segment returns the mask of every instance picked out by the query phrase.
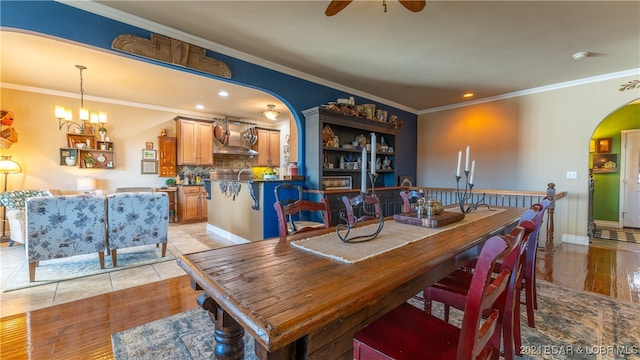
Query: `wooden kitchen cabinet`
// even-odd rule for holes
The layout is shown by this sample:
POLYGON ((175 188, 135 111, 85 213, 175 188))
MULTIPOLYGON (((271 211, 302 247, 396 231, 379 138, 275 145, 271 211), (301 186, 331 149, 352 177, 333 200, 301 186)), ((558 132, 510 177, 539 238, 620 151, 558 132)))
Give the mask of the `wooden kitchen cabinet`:
POLYGON ((177 147, 177 165, 194 165, 213 166, 213 122, 204 120, 193 119, 184 117, 176 117, 177 147))
POLYGON ((256 130, 258 137, 256 144, 252 148, 260 153, 257 155, 255 166, 276 167, 280 167, 280 131, 270 129, 256 128, 256 130))
POLYGON ((208 210, 207 209, 207 193, 203 186, 180 186, 178 189, 178 222, 184 222, 201 221, 207 219, 208 210))
POLYGON ((164 177, 175 177, 177 173, 177 138, 173 137, 163 136, 158 137, 159 161, 159 176, 164 177))

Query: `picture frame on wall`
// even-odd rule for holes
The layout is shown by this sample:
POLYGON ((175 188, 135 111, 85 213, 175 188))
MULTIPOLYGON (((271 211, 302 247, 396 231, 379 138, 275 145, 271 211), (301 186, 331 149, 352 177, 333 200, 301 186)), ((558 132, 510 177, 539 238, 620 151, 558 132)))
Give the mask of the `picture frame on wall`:
POLYGON ((597 153, 609 153, 611 152, 611 148, 612 138, 599 138, 596 143, 597 153))
POLYGON ((593 173, 613 173, 617 172, 617 168, 618 158, 617 154, 592 154, 592 165, 593 173))
POLYGON ((155 150, 144 149, 143 151, 142 149, 142 158, 145 160, 156 160, 157 158, 157 151, 155 150))
POLYGON ((156 160, 141 160, 141 174, 158 174, 158 161, 156 160))
POLYGON ((154 146, 153 142, 146 142, 146 149, 150 149, 149 150, 154 148, 153 144, 154 146))

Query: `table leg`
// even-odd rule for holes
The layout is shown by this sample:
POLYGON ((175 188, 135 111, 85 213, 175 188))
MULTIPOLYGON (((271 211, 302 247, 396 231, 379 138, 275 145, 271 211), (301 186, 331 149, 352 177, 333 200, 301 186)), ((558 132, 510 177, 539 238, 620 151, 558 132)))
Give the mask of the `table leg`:
POLYGON ((207 310, 210 318, 215 323, 215 336, 216 344, 214 352, 216 360, 240 360, 244 359, 244 329, 230 316, 206 293, 202 293, 197 299, 198 303, 203 309, 207 310))

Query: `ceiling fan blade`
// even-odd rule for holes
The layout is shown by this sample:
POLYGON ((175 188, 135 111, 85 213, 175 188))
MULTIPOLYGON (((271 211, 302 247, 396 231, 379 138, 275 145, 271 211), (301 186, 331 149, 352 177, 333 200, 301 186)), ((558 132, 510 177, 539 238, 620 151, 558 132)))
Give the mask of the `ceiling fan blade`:
POLYGON ((325 15, 327 16, 331 16, 335 15, 341 11, 353 1, 354 0, 334 0, 330 2, 325 11, 325 15))
POLYGON ((423 10, 426 5, 426 0, 419 0, 415 1, 407 0, 399 0, 400 3, 407 9, 412 12, 418 12, 422 10, 423 10))

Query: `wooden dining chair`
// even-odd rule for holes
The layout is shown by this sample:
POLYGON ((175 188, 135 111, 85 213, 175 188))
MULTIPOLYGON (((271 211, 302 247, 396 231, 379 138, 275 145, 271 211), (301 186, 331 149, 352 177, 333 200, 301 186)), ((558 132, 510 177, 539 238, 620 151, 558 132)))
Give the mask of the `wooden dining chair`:
POLYGON ((536 226, 535 230, 529 235, 529 242, 526 251, 526 260, 524 266, 523 284, 525 291, 525 303, 527 314, 527 322, 529 327, 535 328, 535 311, 537 308, 536 273, 536 267, 537 251, 539 239, 539 232, 542 227, 544 215, 552 200, 551 197, 546 197, 539 203, 532 205, 531 209, 537 211, 537 214, 533 221, 536 226))
POLYGON ((342 200, 345 205, 345 214, 344 218, 350 226, 363 221, 377 219, 382 215, 379 200, 377 196, 367 195, 361 193, 354 197, 350 198, 346 196, 342 196, 342 200))
POLYGON ((316 202, 307 200, 298 200, 286 205, 278 201, 273 204, 276 212, 279 224, 279 233, 282 237, 294 234, 321 228, 330 228, 329 215, 329 205, 326 198, 322 198, 320 202, 316 202))
POLYGON ((403 212, 410 212, 414 210, 416 203, 417 199, 425 197, 423 190, 413 190, 405 191, 403 190, 399 192, 403 202, 403 212))
MULTIPOLYGON (((278 185, 274 188, 274 193, 276 202, 280 202, 285 206, 290 204, 296 201, 303 199, 303 186, 298 184, 287 183, 283 183, 278 185)), ((295 214, 291 214, 287 216, 288 226, 290 228, 290 232, 294 232, 297 231, 295 222, 293 220, 295 214)))
MULTIPOLYGON (((510 242, 506 255, 496 261, 496 268, 492 269, 495 276, 505 270, 510 271, 509 285, 504 295, 498 299, 494 305, 500 312, 500 321, 497 327, 499 331, 495 333, 491 343, 499 349, 502 338, 504 356, 505 360, 512 360, 519 349, 515 349, 515 344, 521 344, 519 331, 520 317, 520 282, 524 259, 527 237, 534 227, 532 220, 523 220, 506 236, 510 242)), ((444 321, 448 322, 450 307, 463 310, 467 301, 467 295, 471 286, 473 274, 465 270, 457 270, 423 291, 425 313, 431 314, 432 301, 442 302, 444 309, 444 321)))
POLYGON ((498 359, 499 348, 489 342, 497 329, 499 315, 499 311, 492 307, 498 298, 503 295, 508 285, 510 272, 507 268, 496 277, 492 277, 492 272, 497 260, 507 251, 511 241, 507 236, 495 236, 487 240, 481 251, 473 274, 464 309, 462 324, 460 328, 448 323, 405 302, 354 334, 353 359, 411 359, 456 359, 460 360, 483 359, 498 359), (489 311, 490 315, 483 319, 484 311, 489 311))

